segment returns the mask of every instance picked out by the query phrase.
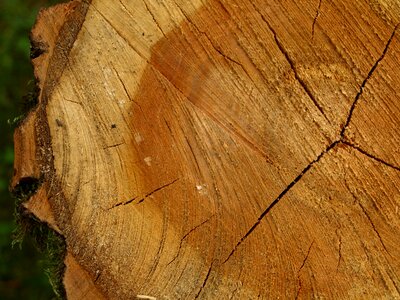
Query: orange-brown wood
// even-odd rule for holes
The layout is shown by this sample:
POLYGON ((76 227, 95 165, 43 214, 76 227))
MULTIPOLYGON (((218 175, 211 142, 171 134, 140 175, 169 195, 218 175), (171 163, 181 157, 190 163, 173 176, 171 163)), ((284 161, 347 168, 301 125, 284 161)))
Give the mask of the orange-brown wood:
POLYGON ((400 6, 396 1, 382 0, 346 1, 236 1, 214 0, 116 1, 94 0, 72 2, 41 12, 32 34, 33 45, 43 48, 33 62, 41 91, 38 105, 16 132, 15 186, 25 177, 39 178, 43 185, 25 206, 64 235, 67 247, 65 287, 68 299, 274 299, 279 298, 376 299, 400 297, 399 213, 400 197, 400 101, 396 87, 400 80, 398 69, 400 6))

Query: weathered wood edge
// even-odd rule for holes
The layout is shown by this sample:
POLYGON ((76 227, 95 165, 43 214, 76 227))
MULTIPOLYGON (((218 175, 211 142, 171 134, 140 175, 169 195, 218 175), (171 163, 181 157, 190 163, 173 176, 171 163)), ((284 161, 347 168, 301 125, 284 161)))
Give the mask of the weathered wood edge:
POLYGON ((17 203, 22 214, 21 218, 30 218, 30 226, 47 226, 54 231, 60 242, 65 248, 59 253, 61 257, 55 258, 65 265, 61 267, 61 273, 54 274, 63 278, 53 278, 64 286, 53 286, 56 291, 57 296, 72 299, 94 298, 99 299, 104 298, 103 294, 98 290, 94 283, 96 279, 80 266, 75 259, 69 252, 59 227, 57 217, 60 209, 52 198, 57 192, 57 198, 64 198, 57 180, 54 175, 55 173, 49 125, 47 119, 46 107, 57 84, 68 62, 68 56, 80 31, 92 0, 73 0, 69 2, 56 5, 47 9, 42 9, 39 13, 30 35, 31 47, 31 61, 34 68, 34 74, 38 91, 37 103, 26 116, 15 130, 14 135, 15 154, 14 167, 14 173, 10 183, 10 190, 15 194, 22 188, 31 190, 30 182, 39 183, 24 200, 22 203, 17 203))

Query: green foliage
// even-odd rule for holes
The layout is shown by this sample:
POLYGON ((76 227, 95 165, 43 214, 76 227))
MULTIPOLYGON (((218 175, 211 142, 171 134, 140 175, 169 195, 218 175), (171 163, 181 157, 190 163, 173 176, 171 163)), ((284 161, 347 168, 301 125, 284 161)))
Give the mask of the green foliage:
MULTIPOLYGON (((8 184, 13 172, 13 148, 12 144, 13 126, 21 120, 24 114, 35 102, 37 91, 32 81, 33 73, 29 59, 30 55, 29 32, 34 23, 39 7, 56 3, 58 1, 34 0, 0 0, 0 68, 1 72, 0 81, 0 299, 50 299, 63 294, 55 295, 51 288, 44 272, 46 268, 55 275, 50 278, 58 278, 63 266, 62 262, 64 243, 57 234, 50 230, 31 215, 27 215, 17 203, 19 230, 19 240, 21 249, 11 247, 13 233, 17 225, 13 215, 15 204, 8 191, 8 184), (42 252, 36 250, 35 244, 42 252), (50 259, 45 260, 46 253, 50 259)), ((26 190, 15 193, 19 199, 17 202, 23 201, 31 191, 26 190)), ((56 280, 52 279, 55 286, 59 285, 56 280)), ((30 186, 33 190, 38 187, 30 186)))

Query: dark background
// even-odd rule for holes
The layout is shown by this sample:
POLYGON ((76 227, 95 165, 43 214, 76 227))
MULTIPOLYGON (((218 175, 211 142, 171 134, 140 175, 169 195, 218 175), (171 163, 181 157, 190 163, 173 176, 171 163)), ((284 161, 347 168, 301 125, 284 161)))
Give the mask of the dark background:
POLYGON ((51 299, 55 296, 45 272, 46 265, 45 260, 45 254, 39 252, 34 245, 32 237, 25 237, 22 247, 18 245, 12 247, 13 233, 16 227, 14 215, 15 207, 15 200, 11 196, 8 190, 9 181, 12 175, 13 165, 13 142, 12 138, 14 125, 8 123, 22 114, 22 97, 33 89, 33 72, 29 57, 30 53, 29 32, 34 23, 37 14, 40 8, 49 6, 62 1, 50 0, 0 0, 0 299, 51 299))

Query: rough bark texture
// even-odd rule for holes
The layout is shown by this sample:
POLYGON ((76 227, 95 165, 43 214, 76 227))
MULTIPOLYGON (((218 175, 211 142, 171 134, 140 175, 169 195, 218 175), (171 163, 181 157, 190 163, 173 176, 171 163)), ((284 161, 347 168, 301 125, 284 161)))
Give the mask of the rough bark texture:
POLYGON ((65 286, 68 299, 153 299, 303 299, 315 298, 344 299, 400 299, 400 210, 400 102, 399 98, 400 6, 395 0, 334 1, 197 0, 71 1, 41 12, 32 33, 35 72, 40 89, 39 104, 15 132, 16 151, 14 187, 27 178, 40 178, 41 188, 24 206, 65 237, 67 246, 65 286))

